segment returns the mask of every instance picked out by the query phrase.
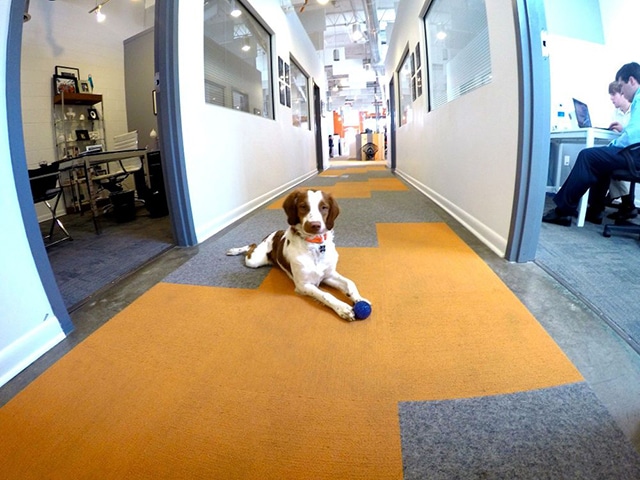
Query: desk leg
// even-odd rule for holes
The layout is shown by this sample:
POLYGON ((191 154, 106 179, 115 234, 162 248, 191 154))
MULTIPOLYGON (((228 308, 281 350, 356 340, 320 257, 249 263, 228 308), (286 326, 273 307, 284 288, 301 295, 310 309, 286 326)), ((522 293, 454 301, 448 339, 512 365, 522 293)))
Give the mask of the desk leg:
POLYGON ((580 200, 578 206, 578 211, 577 226, 580 227, 584 226, 589 196, 589 190, 587 190, 580 200))
POLYGON ((98 209, 93 186, 92 176, 90 170, 91 169, 88 158, 85 162, 85 176, 87 183, 87 189, 89 197, 90 206, 92 213, 92 217, 96 234, 100 234, 101 230, 98 217, 98 209))

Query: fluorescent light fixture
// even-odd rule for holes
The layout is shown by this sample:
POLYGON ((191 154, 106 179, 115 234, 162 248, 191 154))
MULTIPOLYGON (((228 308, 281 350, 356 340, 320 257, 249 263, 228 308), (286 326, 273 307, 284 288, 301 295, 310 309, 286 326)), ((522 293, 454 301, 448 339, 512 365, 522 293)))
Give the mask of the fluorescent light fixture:
POLYGON ((247 52, 251 49, 250 43, 248 37, 245 37, 244 41, 243 42, 243 46, 241 47, 242 51, 247 52))
POLYGON ((321 5, 325 5, 328 4, 329 0, 317 0, 317 3, 321 5))
POLYGON ((447 37, 447 33, 445 31, 441 30, 436 33, 436 38, 439 40, 443 40, 447 37))

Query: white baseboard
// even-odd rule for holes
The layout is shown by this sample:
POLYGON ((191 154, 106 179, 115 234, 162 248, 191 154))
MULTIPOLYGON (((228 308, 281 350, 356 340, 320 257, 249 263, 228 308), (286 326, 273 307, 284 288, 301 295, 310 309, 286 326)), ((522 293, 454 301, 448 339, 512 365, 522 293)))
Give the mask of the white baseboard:
POLYGON ((66 337, 59 323, 58 319, 54 316, 50 316, 38 326, 9 345, 0 351, 0 387, 8 382, 19 373, 30 365, 41 356, 61 341, 66 337))
POLYGON ((196 234, 199 244, 245 216, 273 200, 283 193, 315 175, 317 171, 313 171, 262 195, 236 208, 213 220, 201 228, 197 229, 196 234))
POLYGON ((469 214, 434 191, 414 178, 399 170, 395 172, 426 196, 437 204, 458 221, 500 257, 504 258, 507 245, 507 239, 501 236, 474 217, 469 214))

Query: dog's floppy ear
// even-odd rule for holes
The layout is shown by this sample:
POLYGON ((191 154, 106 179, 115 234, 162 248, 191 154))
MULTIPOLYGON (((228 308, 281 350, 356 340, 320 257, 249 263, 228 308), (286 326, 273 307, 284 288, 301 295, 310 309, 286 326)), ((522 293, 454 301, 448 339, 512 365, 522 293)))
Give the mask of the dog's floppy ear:
POLYGON ((298 200, 302 192, 299 190, 295 190, 287 196, 283 204, 283 208, 287 216, 288 224, 291 225, 297 225, 300 221, 298 214, 298 200))
POLYGON ((335 220, 339 214, 340 210, 337 202, 330 193, 323 192, 323 196, 324 200, 329 206, 329 211, 325 223, 328 230, 333 229, 335 220))

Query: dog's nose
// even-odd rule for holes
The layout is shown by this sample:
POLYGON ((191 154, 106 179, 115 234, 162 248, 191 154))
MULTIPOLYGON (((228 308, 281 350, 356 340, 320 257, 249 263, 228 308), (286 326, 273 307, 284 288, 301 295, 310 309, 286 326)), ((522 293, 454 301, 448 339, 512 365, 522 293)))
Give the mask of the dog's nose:
POLYGON ((319 231, 320 231, 321 227, 322 227, 321 222, 309 222, 308 226, 311 232, 315 233, 319 231))

